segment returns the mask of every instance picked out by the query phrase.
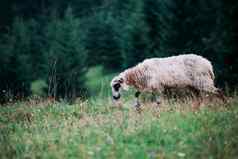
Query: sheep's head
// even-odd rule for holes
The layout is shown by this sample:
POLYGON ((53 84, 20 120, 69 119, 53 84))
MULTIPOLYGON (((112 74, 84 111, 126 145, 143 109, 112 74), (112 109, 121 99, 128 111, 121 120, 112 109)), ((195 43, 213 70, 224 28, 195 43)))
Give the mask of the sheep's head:
POLYGON ((128 86, 125 81, 125 78, 121 75, 114 77, 111 82, 112 92, 113 100, 117 101, 118 100, 119 100, 121 95, 120 94, 120 93, 122 89, 124 90, 128 90, 128 86))

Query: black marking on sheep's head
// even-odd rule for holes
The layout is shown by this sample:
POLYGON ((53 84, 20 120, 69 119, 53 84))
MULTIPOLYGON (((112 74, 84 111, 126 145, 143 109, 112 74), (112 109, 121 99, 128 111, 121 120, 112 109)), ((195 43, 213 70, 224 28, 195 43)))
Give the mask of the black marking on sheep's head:
POLYGON ((111 82, 112 92, 113 100, 119 100, 121 96, 120 93, 122 89, 126 89, 125 86, 126 88, 125 79, 124 81, 123 77, 117 76, 113 78, 111 82))
POLYGON ((119 100, 120 98, 120 94, 119 94, 116 96, 113 95, 113 99, 115 100, 119 100))
POLYGON ((120 83, 115 83, 117 84, 113 85, 113 87, 115 91, 119 91, 120 87, 121 87, 120 83))
POLYGON ((120 92, 121 84, 119 83, 117 83, 113 85, 112 90, 113 99, 115 100, 119 100, 120 98, 120 92))
POLYGON ((120 98, 120 93, 121 85, 123 81, 123 79, 116 77, 111 81, 112 92, 113 100, 119 100, 120 98))

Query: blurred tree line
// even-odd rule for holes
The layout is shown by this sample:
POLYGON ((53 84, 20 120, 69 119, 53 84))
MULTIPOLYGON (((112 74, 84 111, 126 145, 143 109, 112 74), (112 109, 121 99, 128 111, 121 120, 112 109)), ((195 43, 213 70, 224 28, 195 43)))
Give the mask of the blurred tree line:
POLYGON ((199 54, 211 60, 214 66, 218 84, 222 87, 227 84, 232 87, 238 83, 238 45, 236 45, 238 33, 238 22, 236 18, 238 9, 238 1, 232 0, 225 1, 221 0, 130 0, 72 0, 68 1, 62 0, 25 0, 19 1, 15 0, 9 1, 5 0, 1 0, 0 5, 0 82, 0 93, 2 101, 6 97, 19 98, 28 96, 35 92, 41 95, 45 93, 49 96, 57 97, 70 98, 82 95, 85 89, 85 73, 90 66, 100 65, 104 66, 105 73, 116 72, 134 65, 146 58, 153 57, 162 57, 180 54, 192 53, 199 54), (37 90, 38 86, 41 91, 37 90))

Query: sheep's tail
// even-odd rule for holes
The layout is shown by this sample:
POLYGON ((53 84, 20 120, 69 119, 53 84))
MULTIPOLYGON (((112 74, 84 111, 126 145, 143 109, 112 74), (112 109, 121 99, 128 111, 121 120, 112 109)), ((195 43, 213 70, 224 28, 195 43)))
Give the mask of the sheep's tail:
MULTIPOLYGON (((223 102, 226 103, 228 102, 227 98, 224 93, 221 89, 217 88, 214 86, 213 89, 213 91, 212 91, 215 95, 221 99, 222 99, 223 102)), ((215 78, 215 76, 212 68, 210 69, 209 70, 209 74, 212 80, 216 79, 215 78)))

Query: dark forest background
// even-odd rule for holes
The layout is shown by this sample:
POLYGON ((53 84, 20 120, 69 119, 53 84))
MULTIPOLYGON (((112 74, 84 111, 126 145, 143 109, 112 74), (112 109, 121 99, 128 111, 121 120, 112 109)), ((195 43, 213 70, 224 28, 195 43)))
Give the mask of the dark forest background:
POLYGON ((0 93, 2 102, 6 100, 10 97, 15 99, 30 96, 35 87, 40 87, 41 93, 47 96, 69 98, 86 95, 87 89, 85 86, 85 74, 90 67, 101 65, 105 74, 119 71, 134 65, 146 58, 153 57, 162 57, 190 53, 200 54, 212 61, 216 75, 216 82, 221 88, 227 86, 233 90, 238 83, 238 47, 237 43, 238 33, 238 0, 133 0, 20 0, 0 0, 0 93))

